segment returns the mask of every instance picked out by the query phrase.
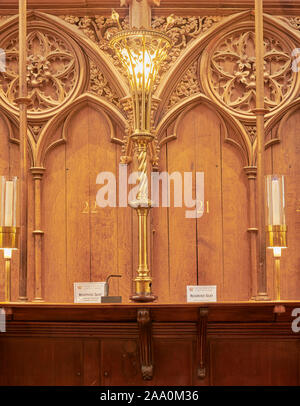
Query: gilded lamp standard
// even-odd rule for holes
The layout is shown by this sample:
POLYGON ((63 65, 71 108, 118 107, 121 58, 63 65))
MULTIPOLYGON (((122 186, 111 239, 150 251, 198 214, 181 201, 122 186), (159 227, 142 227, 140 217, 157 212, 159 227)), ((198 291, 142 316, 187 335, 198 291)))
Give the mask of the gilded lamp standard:
POLYGON ((137 276, 134 280, 135 284, 135 293, 131 298, 131 300, 149 302, 157 299, 152 293, 151 285, 153 284, 148 266, 147 239, 147 218, 151 205, 148 196, 147 157, 148 144, 152 142, 154 136, 151 126, 151 106, 153 87, 160 65, 167 55, 167 52, 171 44, 169 37, 163 33, 151 29, 141 28, 134 28, 127 30, 122 30, 119 21, 119 15, 114 11, 112 17, 118 24, 120 31, 111 38, 110 43, 122 65, 126 70, 131 92, 133 115, 132 132, 130 135, 130 139, 133 144, 138 163, 139 183, 139 187, 136 200, 129 203, 131 207, 136 210, 138 217, 138 265, 137 276))

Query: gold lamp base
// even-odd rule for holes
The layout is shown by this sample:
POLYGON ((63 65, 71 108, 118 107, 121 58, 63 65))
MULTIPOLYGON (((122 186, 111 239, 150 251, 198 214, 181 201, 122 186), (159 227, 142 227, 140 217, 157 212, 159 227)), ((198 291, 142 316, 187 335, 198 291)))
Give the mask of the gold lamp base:
POLYGON ((149 273, 149 270, 147 269, 143 271, 142 272, 139 268, 138 272, 141 276, 137 276, 134 281, 135 283, 136 290, 135 294, 130 297, 131 300, 138 302, 151 302, 157 299, 157 296, 153 295, 151 289, 152 285, 152 281, 151 277, 147 276, 142 276, 144 275, 149 273))

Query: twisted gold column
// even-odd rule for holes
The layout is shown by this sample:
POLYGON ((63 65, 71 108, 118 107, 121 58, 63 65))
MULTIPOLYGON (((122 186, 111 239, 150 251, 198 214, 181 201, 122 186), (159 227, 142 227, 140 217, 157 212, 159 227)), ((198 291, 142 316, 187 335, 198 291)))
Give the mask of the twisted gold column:
POLYGON ((135 284, 135 293, 131 298, 131 300, 141 302, 148 302, 153 301, 157 298, 152 293, 151 286, 152 288, 152 279, 150 275, 150 271, 148 265, 148 254, 147 221, 148 215, 151 207, 151 203, 148 197, 148 187, 147 164, 147 153, 148 143, 152 140, 152 136, 150 135, 145 135, 135 136, 133 140, 135 144, 135 152, 138 162, 138 168, 139 176, 138 174, 139 187, 136 200, 129 203, 131 207, 136 210, 138 218, 138 267, 137 271, 138 275, 134 280, 135 284))

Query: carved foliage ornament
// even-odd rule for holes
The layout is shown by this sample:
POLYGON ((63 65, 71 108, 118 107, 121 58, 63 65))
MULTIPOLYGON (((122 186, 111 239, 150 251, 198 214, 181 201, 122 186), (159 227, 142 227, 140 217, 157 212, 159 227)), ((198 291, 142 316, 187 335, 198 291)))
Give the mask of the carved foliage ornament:
POLYGON ((172 14, 168 17, 154 17, 152 21, 152 28, 158 30, 165 32, 172 39, 172 47, 168 53, 167 57, 163 63, 161 68, 161 72, 168 71, 170 64, 174 63, 181 53, 191 41, 199 37, 222 19, 222 16, 190 16, 188 17, 176 16, 172 14))
POLYGON ((198 63, 196 60, 189 68, 184 74, 171 95, 168 105, 168 109, 185 98, 201 92, 199 84, 197 72, 197 67, 198 63))
MULTIPOLYGON (((28 34, 27 79, 28 95, 31 99, 32 103, 29 107, 29 112, 39 113, 58 107, 72 95, 77 88, 78 91, 79 71, 79 64, 76 56, 79 52, 75 53, 69 44, 61 37, 51 32, 33 30, 28 34)), ((0 91, 1 97, 10 104, 15 106, 14 100, 18 95, 18 34, 16 33, 0 46, 6 51, 6 71, 0 73, 0 91)), ((85 68, 83 67, 81 63, 81 69, 85 68)))
MULTIPOLYGON (((256 104, 256 75, 255 46, 254 31, 246 30, 229 33, 226 37, 217 42, 211 53, 203 58, 203 62, 206 66, 208 79, 204 84, 209 93, 218 99, 228 107, 236 112, 250 115, 256 104)), ((265 106, 271 110, 276 108, 280 105, 288 98, 295 86, 296 76, 291 67, 291 54, 293 47, 287 39, 283 38, 278 39, 272 34, 266 34, 264 40, 264 72, 265 94, 265 106)))

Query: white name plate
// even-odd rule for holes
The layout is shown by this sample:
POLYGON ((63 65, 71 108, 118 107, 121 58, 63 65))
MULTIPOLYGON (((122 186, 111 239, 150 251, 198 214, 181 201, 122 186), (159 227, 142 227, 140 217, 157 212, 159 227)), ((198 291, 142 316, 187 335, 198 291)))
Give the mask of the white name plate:
POLYGON ((104 290, 105 282, 77 282, 79 283, 74 283, 74 303, 101 303, 101 297, 104 296, 104 290))
POLYGON ((215 285, 211 285, 201 286, 198 285, 194 286, 187 286, 187 302, 215 302, 217 301, 216 292, 216 287, 215 285))

